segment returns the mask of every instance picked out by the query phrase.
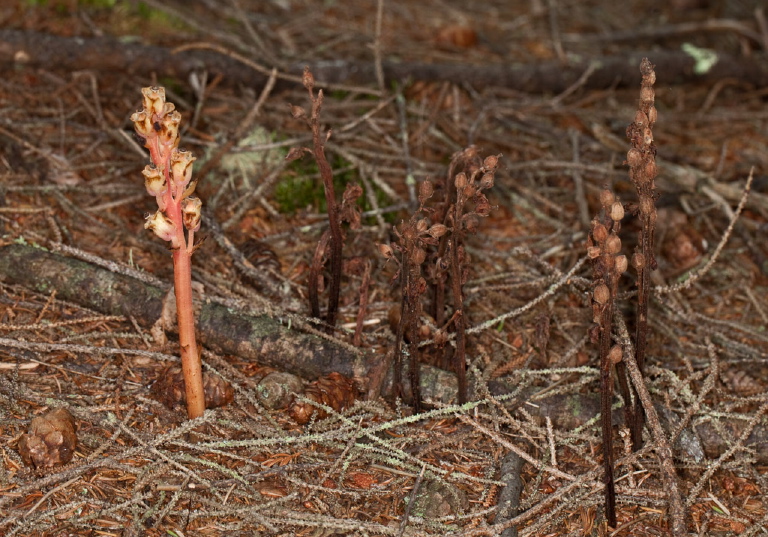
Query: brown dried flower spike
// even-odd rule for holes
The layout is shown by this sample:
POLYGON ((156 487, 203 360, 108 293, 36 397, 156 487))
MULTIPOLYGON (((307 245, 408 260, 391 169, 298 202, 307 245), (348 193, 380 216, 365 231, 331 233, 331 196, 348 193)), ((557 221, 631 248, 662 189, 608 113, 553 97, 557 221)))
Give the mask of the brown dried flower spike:
POLYGON ((58 408, 47 413, 43 416, 35 418, 30 423, 29 432, 21 437, 18 444, 18 451, 25 463, 37 469, 48 468, 68 463, 72 458, 77 445, 76 426, 75 420, 69 411, 63 408, 58 408))
MULTIPOLYGON (((628 126, 626 134, 632 145, 627 154, 627 162, 630 167, 629 174, 638 196, 637 212, 641 227, 638 247, 633 255, 631 264, 637 271, 637 319, 635 333, 635 360, 642 375, 644 368, 648 327, 648 313, 651 283, 650 272, 656 269, 657 263, 654 254, 654 238, 657 216, 655 203, 658 196, 655 185, 655 178, 658 172, 655 160, 656 148, 652 131, 658 115, 655 106, 655 95, 653 87, 656 79, 654 67, 648 59, 644 58, 641 62, 640 69, 642 77, 639 106, 632 123, 628 126)), ((635 450, 642 447, 642 432, 645 419, 643 407, 639 404, 639 399, 635 398, 635 402, 630 409, 631 419, 629 425, 635 450)))
MULTIPOLYGON (((592 230, 588 239, 587 247, 588 255, 592 261, 594 287, 592 295, 593 323, 590 333, 599 350, 601 375, 601 414, 605 476, 606 519, 612 527, 616 527, 615 496, 615 485, 613 473, 612 428, 611 410, 613 391, 612 371, 614 366, 621 362, 622 351, 620 346, 613 346, 611 337, 614 302, 617 295, 619 279, 628 266, 627 258, 621 254, 621 241, 618 235, 620 223, 624 216, 624 210, 622 205, 610 190, 606 189, 600 193, 602 212, 592 220, 592 230)), ((618 375, 623 397, 628 397, 628 392, 625 377, 618 375)))
POLYGON ((145 186, 149 194, 156 198, 158 210, 146 218, 145 227, 170 244, 173 253, 174 271, 174 288, 176 297, 182 366, 185 385, 188 416, 194 418, 202 415, 205 407, 200 359, 195 337, 191 279, 191 256, 194 250, 194 233, 200 229, 202 203, 198 198, 190 197, 195 188, 195 182, 191 182, 192 168, 195 157, 188 151, 178 149, 181 116, 173 104, 165 102, 165 89, 160 87, 142 88, 143 108, 131 116, 136 132, 150 152, 151 163, 144 168, 145 186))

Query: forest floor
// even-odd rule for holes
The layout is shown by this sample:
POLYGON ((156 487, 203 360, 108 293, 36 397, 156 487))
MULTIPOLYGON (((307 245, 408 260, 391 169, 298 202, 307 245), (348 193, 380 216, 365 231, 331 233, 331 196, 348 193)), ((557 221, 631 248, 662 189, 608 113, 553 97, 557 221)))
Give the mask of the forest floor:
MULTIPOLYGON (((161 84, 182 115, 181 144, 196 155, 197 192, 207 211, 199 235, 206 237, 193 257, 193 279, 202 302, 220 304, 238 315, 274 318, 287 341, 299 333, 373 367, 391 360, 395 339, 390 318, 402 299, 396 263, 381 256, 379 245, 396 242, 395 227, 415 213, 420 182, 451 186, 451 156, 473 145, 481 157, 500 155, 494 186, 486 191, 492 209, 466 241, 464 299, 470 402, 457 404, 451 342, 421 346, 422 368, 440 377, 424 393, 427 409, 417 415, 385 385, 379 397, 367 397, 369 370, 261 352, 203 337, 203 368, 233 386, 233 400, 190 423, 183 407, 162 404, 151 386, 179 354, 174 332, 150 329, 154 320, 107 308, 94 289, 50 288, 32 265, 0 272, 0 533, 7 536, 382 535, 531 536, 668 535, 671 523, 659 438, 646 429, 643 449, 632 452, 618 395, 614 407, 618 528, 608 528, 604 513, 598 349, 590 340, 592 269, 587 258, 587 238, 605 187, 628 206, 620 235, 628 258, 637 244, 636 194, 628 175, 626 130, 638 109, 641 58, 658 65, 655 85, 658 210, 645 382, 673 450, 676 482, 690 535, 768 535, 768 242, 768 15, 759 0, 577 1, 483 2, 372 0, 41 1, 24 0, 0 7, 0 257, 42 246, 51 264, 80 261, 168 291, 174 271, 166 245, 143 227, 145 215, 157 209, 142 183, 147 154, 134 137, 130 115, 141 107, 141 87, 161 84), (346 183, 361 184, 362 226, 346 230, 338 326, 330 335, 309 317, 308 279, 315 250, 328 221, 322 183, 311 155, 287 163, 289 149, 313 144, 307 124, 291 115, 291 105, 309 107, 300 72, 308 64, 325 96, 320 122, 332 132, 326 144, 339 199, 346 183), (75 417, 78 443, 71 463, 33 470, 19 456, 19 442, 33 418, 63 406, 75 417), (312 406, 313 383, 338 369, 353 378, 355 403, 326 409, 304 425, 296 421, 295 405, 312 406), (298 399, 268 406, 263 380, 273 370, 301 376, 298 399), (752 171, 750 198, 743 192, 752 171)), ((635 271, 622 276, 616 315, 635 325, 635 271)), ((423 296, 424 311, 449 319, 453 301, 437 314, 430 291, 423 296)), ((437 334, 425 316, 423 339, 437 334)), ((327 302, 327 281, 321 284, 321 311, 327 302)))

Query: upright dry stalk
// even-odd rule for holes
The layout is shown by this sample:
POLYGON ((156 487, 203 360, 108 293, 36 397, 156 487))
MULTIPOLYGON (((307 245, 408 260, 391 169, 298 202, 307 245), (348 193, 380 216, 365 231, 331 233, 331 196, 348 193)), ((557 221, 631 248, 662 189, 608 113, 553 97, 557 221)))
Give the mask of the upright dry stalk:
MULTIPOLYGON (((627 155, 627 162, 630 167, 630 178, 636 189, 638 196, 637 214, 641 225, 639 245, 630 262, 637 272, 637 312, 635 342, 635 360, 642 375, 644 371, 648 329, 648 310, 650 290, 650 272, 658 267, 653 253, 655 225, 657 216, 655 204, 658 195, 655 189, 655 178, 658 174, 655 160, 656 150, 652 130, 657 118, 657 111, 654 105, 655 95, 653 87, 656 77, 653 65, 646 57, 641 61, 640 68, 642 76, 639 107, 634 120, 627 128, 627 134, 632 146, 627 155)), ((632 411, 632 423, 629 424, 634 448, 639 449, 642 445, 642 432, 645 421, 644 410, 635 396, 632 411)))
POLYGON ((411 392, 411 402, 415 412, 419 412, 421 408, 420 385, 418 359, 419 332, 418 327, 422 313, 421 296, 425 293, 427 285, 421 268, 427 257, 427 247, 437 245, 438 241, 447 231, 447 227, 440 223, 430 226, 425 215, 435 212, 430 208, 424 206, 425 202, 431 198, 434 192, 432 183, 427 180, 420 185, 418 198, 420 207, 394 231, 399 240, 391 245, 380 244, 378 248, 384 257, 398 264, 398 270, 394 279, 400 279, 402 292, 400 315, 397 325, 393 364, 394 370, 394 392, 396 397, 404 397, 402 378, 402 357, 406 353, 409 359, 409 372, 411 392))
POLYGON ((593 326, 590 331, 592 341, 598 345, 600 360, 601 382, 601 415, 605 484, 606 517, 610 526, 616 527, 614 467, 612 433, 612 415, 611 408, 613 395, 612 368, 621 361, 622 351, 619 345, 612 346, 612 324, 615 300, 618 290, 618 280, 628 267, 627 258, 621 254, 621 241, 618 236, 621 220, 624 216, 624 209, 621 203, 616 200, 612 192, 606 189, 601 192, 600 198, 603 208, 601 216, 593 218, 591 231, 588 241, 588 254, 593 264, 594 287, 592 300, 593 312, 593 326))
MULTIPOLYGON (((456 191, 455 203, 448 212, 451 225, 450 260, 450 273, 454 312, 452 317, 456 336, 456 347, 453 364, 458 380, 458 400, 461 405, 467 400, 466 359, 466 321, 463 311, 464 298, 462 289, 467 277, 466 257, 463 244, 467 232, 475 233, 481 217, 486 217, 490 212, 491 206, 483 191, 492 187, 494 183, 494 176, 498 163, 498 156, 487 156, 481 165, 469 167, 469 173, 462 172, 455 175, 454 184, 456 191), (474 210, 465 212, 468 202, 474 202, 474 210)), ((465 150, 476 155, 476 150, 472 147, 465 150)))
POLYGON ((330 130, 322 134, 319 119, 324 97, 321 89, 315 96, 314 89, 315 80, 308 67, 304 67, 303 84, 308 91, 311 103, 311 111, 309 117, 301 106, 292 106, 292 115, 297 119, 306 118, 311 130, 313 139, 313 148, 293 148, 286 158, 292 160, 300 157, 304 151, 312 154, 317 164, 323 183, 329 222, 329 237, 326 244, 318 244, 308 287, 312 317, 320 318, 318 281, 319 277, 319 264, 328 246, 330 250, 330 279, 328 305, 326 322, 330 329, 335 326, 339 303, 342 266, 342 255, 343 237, 338 204, 335 197, 332 169, 325 155, 325 143, 330 136, 330 130))
POLYGON ((194 418, 201 416, 205 409, 205 404, 199 351, 196 343, 191 278, 191 257, 194 250, 194 233, 200 228, 202 203, 197 197, 190 197, 194 191, 196 182, 191 182, 192 163, 197 159, 188 151, 178 149, 180 114, 172 103, 165 102, 165 88, 152 87, 142 89, 144 108, 131 116, 137 135, 144 140, 145 147, 149 149, 152 164, 146 166, 143 172, 147 192, 156 198, 158 211, 146 218, 145 228, 153 230, 157 236, 170 243, 174 265, 174 287, 176 300, 182 367, 184 377, 188 416, 194 418))

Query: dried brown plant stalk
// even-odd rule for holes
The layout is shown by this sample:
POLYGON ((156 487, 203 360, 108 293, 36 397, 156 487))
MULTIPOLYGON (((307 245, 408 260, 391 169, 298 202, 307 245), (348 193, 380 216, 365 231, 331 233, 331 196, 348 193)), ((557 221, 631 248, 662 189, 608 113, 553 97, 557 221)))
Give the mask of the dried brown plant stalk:
POLYGON ((483 191, 492 187, 494 183, 494 176, 498 163, 498 156, 487 156, 480 166, 475 147, 470 147, 464 151, 463 158, 469 162, 475 161, 468 169, 468 173, 462 172, 456 175, 454 182, 456 193, 455 201, 448 213, 451 226, 450 261, 450 273, 454 312, 452 319, 456 335, 456 348, 453 365, 458 379, 458 403, 464 403, 467 399, 466 361, 466 321, 463 309, 464 300, 462 287, 467 278, 466 256, 463 245, 466 234, 476 232, 481 217, 486 217, 490 212, 491 206, 483 191), (474 205, 473 210, 467 211, 467 205, 470 201, 474 205))
POLYGON ((399 240, 391 245, 379 244, 380 253, 387 259, 391 259, 399 265, 394 279, 400 279, 402 292, 400 316, 397 326, 394 354, 394 393, 396 397, 404 398, 402 379, 402 359, 404 352, 403 344, 407 345, 407 354, 409 358, 409 372, 411 392, 411 402, 416 413, 421 410, 418 358, 418 347, 419 337, 418 326, 422 313, 421 296, 425 293, 427 285, 421 268, 427 257, 427 247, 437 245, 439 240, 448 230, 446 226, 438 223, 430 226, 427 215, 434 212, 431 208, 425 207, 425 202, 431 198, 434 192, 434 187, 430 181, 426 180, 419 187, 419 208, 394 231, 399 240))
MULTIPOLYGON (((627 134, 632 146, 627 155, 627 162, 630 167, 630 178, 636 189, 638 196, 638 204, 636 210, 641 225, 640 238, 638 248, 632 257, 631 263, 637 272, 637 313, 635 339, 635 360, 642 375, 644 371, 648 329, 648 310, 650 291, 650 272, 658 267, 653 252, 655 227, 657 215, 655 204, 658 195, 655 188, 655 178, 658 172, 655 160, 656 150, 652 130, 657 118, 657 111, 654 105, 655 95, 653 87, 656 78, 654 67, 648 59, 644 58, 639 66, 642 76, 639 107, 633 122, 627 127, 627 134)), ((630 429, 634 448, 639 449, 642 445, 642 432, 646 416, 636 396, 632 404, 630 429)))
POLYGON ((603 208, 600 217, 593 218, 591 231, 588 241, 588 255, 593 262, 594 288, 592 296, 593 316, 593 326, 590 332, 591 340, 598 345, 600 360, 601 383, 600 387, 601 399, 601 415, 605 484, 606 517, 610 526, 616 527, 614 467, 612 434, 612 415, 611 408, 613 396, 613 366, 621 361, 623 351, 619 345, 612 345, 612 325, 615 300, 618 290, 618 280, 627 269, 628 263, 626 256, 620 254, 621 248, 621 241, 618 235, 621 220, 624 216, 624 207, 607 188, 600 193, 600 200, 603 208))
POLYGON ((323 183, 329 222, 329 239, 321 239, 314 257, 308 285, 308 291, 312 316, 320 319, 319 292, 319 269, 326 247, 330 249, 330 279, 328 305, 325 321, 331 330, 335 326, 339 305, 341 278, 343 237, 339 209, 334 190, 332 169, 325 155, 325 142, 330 138, 331 132, 322 133, 319 119, 324 97, 322 89, 315 95, 314 90, 315 80, 308 67, 305 67, 302 81, 309 94, 311 105, 311 114, 307 116, 306 111, 300 106, 291 106, 292 116, 297 119, 305 118, 310 127, 313 139, 313 148, 293 148, 286 158, 291 161, 298 158, 305 152, 311 153, 316 161, 323 183))
POLYGON ((453 367, 458 379, 458 400, 463 404, 467 399, 466 362, 466 325, 463 307, 463 288, 468 272, 468 262, 463 244, 467 233, 475 233, 482 218, 487 216, 492 208, 483 191, 493 187, 499 156, 491 156, 481 159, 475 147, 469 147, 453 156, 450 173, 461 170, 452 177, 454 187, 446 189, 446 198, 437 209, 423 205, 435 194, 431 180, 422 183, 419 190, 419 209, 396 230, 398 244, 380 246, 381 253, 388 259, 393 259, 400 264, 396 278, 400 277, 403 292, 400 313, 396 330, 394 382, 396 395, 402 396, 401 381, 402 344, 406 341, 409 346, 411 389, 413 404, 416 410, 420 409, 418 362, 417 357, 420 319, 422 314, 421 296, 426 292, 426 280, 420 267, 428 257, 427 249, 432 248, 434 261, 426 270, 435 287, 435 318, 438 328, 433 340, 441 345, 446 342, 445 332, 450 326, 454 327, 456 348, 453 357, 453 367), (445 280, 450 276, 453 299, 453 315, 444 323, 445 280), (435 223, 430 228, 427 216, 435 223), (401 256, 395 256, 396 250, 401 256))

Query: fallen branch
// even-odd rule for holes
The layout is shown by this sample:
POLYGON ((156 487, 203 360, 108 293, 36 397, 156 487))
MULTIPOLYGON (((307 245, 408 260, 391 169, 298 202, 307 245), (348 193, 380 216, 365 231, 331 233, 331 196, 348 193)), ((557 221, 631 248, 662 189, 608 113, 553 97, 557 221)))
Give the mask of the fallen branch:
MULTIPOLYGON (((625 56, 571 59, 565 66, 559 61, 524 64, 505 63, 485 65, 383 61, 381 66, 387 87, 393 81, 417 80, 432 81, 447 81, 470 80, 475 87, 500 86, 531 93, 562 92, 576 84, 584 72, 590 69, 592 74, 581 82, 584 89, 601 89, 639 84, 640 79, 635 67, 647 55, 655 65, 657 76, 668 85, 696 82, 708 84, 727 78, 738 79, 743 83, 761 87, 768 85, 768 62, 763 54, 746 57, 714 53, 717 62, 704 72, 699 72, 696 58, 683 51, 638 51, 625 56)), ((152 72, 185 80, 191 73, 203 68, 212 76, 223 75, 223 85, 261 87, 269 79, 270 69, 256 64, 217 45, 204 43, 188 45, 174 54, 174 49, 121 41, 110 37, 63 37, 40 33, 11 30, 0 31, 0 63, 6 69, 28 66, 69 72, 86 69, 98 71, 110 70, 143 77, 152 72)), ((371 62, 338 60, 309 62, 309 66, 318 81, 318 88, 354 84, 376 87, 376 66, 371 62)), ((305 63, 290 67, 287 73, 278 74, 278 86, 300 82, 305 63)))
MULTIPOLYGON (((346 376, 363 378, 368 369, 365 356, 352 348, 332 340, 290 329, 290 321, 264 315, 252 315, 209 300, 202 300, 197 321, 197 330, 201 343, 208 348, 224 354, 234 354, 311 379, 334 372, 339 372, 346 376)), ((163 315, 164 303, 168 290, 138 280, 79 260, 52 253, 42 248, 16 244, 0 248, 0 281, 25 287, 41 293, 50 294, 50 290, 57 289, 57 299, 72 302, 103 313, 133 317, 142 327, 152 327, 163 315)), ((171 325, 165 327, 175 332, 176 328, 171 325)))

